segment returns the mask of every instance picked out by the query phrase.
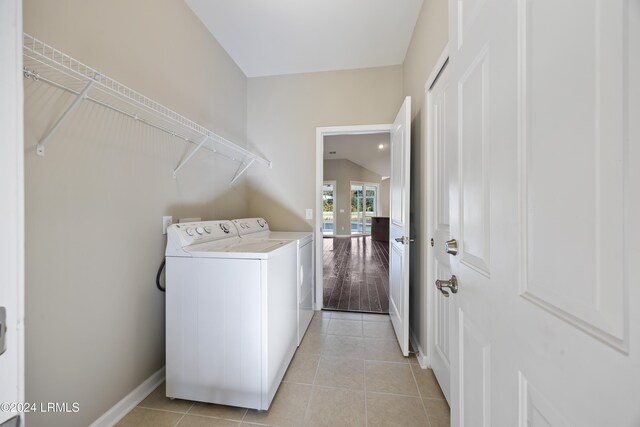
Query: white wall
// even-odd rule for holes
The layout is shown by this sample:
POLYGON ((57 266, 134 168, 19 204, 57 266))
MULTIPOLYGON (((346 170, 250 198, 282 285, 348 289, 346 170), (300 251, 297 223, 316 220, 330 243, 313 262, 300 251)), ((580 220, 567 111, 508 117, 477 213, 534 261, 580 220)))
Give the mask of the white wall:
MULTIPOLYGON (((335 235, 350 235, 351 211, 351 182, 355 181, 380 184, 382 180, 381 176, 347 159, 336 159, 334 160, 324 160, 323 165, 323 175, 325 181, 336 181, 336 187, 337 199, 335 203, 336 214, 335 235), (341 208, 344 212, 340 213, 341 208)), ((379 203, 389 205, 389 193, 379 193, 379 203)), ((381 211, 377 215, 382 216, 381 211)))
MULTIPOLYGON (((166 239, 161 233, 161 216, 223 218, 248 215, 245 185, 228 186, 237 164, 208 152, 199 153, 173 180, 171 172, 191 145, 87 101, 65 123, 47 147, 46 157, 35 156, 35 144, 71 100, 69 95, 42 82, 27 81, 25 87, 26 236, 26 371, 26 397, 29 402, 80 402, 79 414, 28 414, 29 427, 87 426, 164 364, 164 294, 155 289, 155 274, 163 256, 166 239)), ((171 0, 108 1, 60 0, 26 0, 24 4, 24 30, 125 84, 236 141, 246 141, 246 77, 183 2, 171 0)))
POLYGON ((313 230, 314 220, 305 220, 305 208, 315 208, 315 147, 316 127, 367 124, 392 123, 402 100, 402 68, 398 66, 377 68, 256 78, 248 79, 248 99, 247 132, 249 144, 275 163, 271 171, 251 171, 250 206, 251 215, 266 217, 273 229, 290 230, 313 230))
POLYGON ((427 312, 425 287, 434 285, 425 282, 426 248, 430 237, 426 235, 427 225, 426 213, 423 208, 426 195, 427 160, 424 149, 426 142, 425 113, 422 109, 424 101, 424 85, 448 40, 448 0, 425 0, 422 7, 403 66, 403 94, 412 96, 412 125, 411 200, 412 236, 418 237, 411 248, 410 309, 410 321, 411 329, 423 351, 427 351, 427 333, 426 326, 427 312))

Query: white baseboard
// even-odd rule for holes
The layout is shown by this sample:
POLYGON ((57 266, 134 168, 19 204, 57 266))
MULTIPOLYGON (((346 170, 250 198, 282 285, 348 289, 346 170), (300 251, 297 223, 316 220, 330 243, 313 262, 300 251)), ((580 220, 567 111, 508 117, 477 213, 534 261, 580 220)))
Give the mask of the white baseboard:
POLYGON ((163 367, 152 375, 142 383, 90 425, 90 427, 112 427, 143 400, 165 380, 165 368, 163 367))
POLYGON ((416 357, 421 368, 424 369, 429 368, 426 354, 420 345, 415 335, 413 330, 410 328, 409 332, 410 336, 410 341, 413 348, 416 354, 416 357))

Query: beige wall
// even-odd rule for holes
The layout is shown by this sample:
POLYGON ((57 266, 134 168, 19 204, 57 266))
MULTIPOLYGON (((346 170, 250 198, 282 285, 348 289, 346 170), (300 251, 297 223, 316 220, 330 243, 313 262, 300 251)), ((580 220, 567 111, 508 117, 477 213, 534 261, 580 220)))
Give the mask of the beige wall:
POLYGON ((305 208, 316 208, 315 193, 315 172, 316 127, 384 123, 392 122, 402 101, 402 66, 391 66, 378 68, 255 78, 248 79, 248 99, 247 132, 249 144, 268 158, 274 161, 273 169, 268 171, 252 171, 249 207, 251 215, 267 217, 273 229, 290 230, 313 230, 314 220, 305 220, 305 208))
POLYGON ((380 187, 380 206, 379 204, 380 216, 386 217, 390 216, 390 179, 386 178, 381 180, 380 187))
POLYGON ((424 149, 426 142, 425 114, 423 107, 426 81, 448 40, 448 0, 425 0, 422 7, 403 66, 403 94, 412 96, 412 128, 411 201, 412 235, 417 237, 415 244, 411 246, 410 313, 411 329, 423 351, 427 352, 427 332, 426 327, 427 309, 425 302, 425 287, 432 285, 425 282, 426 248, 430 237, 426 235, 427 225, 426 213, 423 208, 426 194, 427 160, 424 149))
MULTIPOLYGON (((155 274, 163 256, 166 239, 161 233, 161 216, 198 216, 208 219, 247 215, 246 189, 243 185, 227 186, 237 165, 208 152, 198 154, 174 181, 171 172, 189 147, 182 141, 86 101, 60 129, 47 148, 46 157, 35 156, 34 145, 70 101, 70 96, 44 83, 25 83, 26 251, 26 400, 30 402, 80 402, 79 414, 28 414, 27 421, 30 427, 87 426, 164 365, 164 295, 155 288, 155 274)), ((61 0, 25 0, 24 5, 24 30, 146 95, 240 143, 245 140, 247 91, 245 76, 182 1, 167 0, 109 1, 61 0)))
MULTIPOLYGON (((334 160, 324 160, 323 167, 323 175, 325 181, 336 181, 336 188, 337 198, 335 206, 336 212, 336 235, 350 235, 351 207, 351 182, 356 181, 381 184, 381 176, 347 159, 336 159, 334 160), (339 212, 341 208, 345 211, 343 213, 339 212)), ((389 202, 389 193, 384 194, 380 191, 379 200, 381 206, 384 202, 388 208, 389 202)), ((382 216, 381 211, 378 215, 382 216)))

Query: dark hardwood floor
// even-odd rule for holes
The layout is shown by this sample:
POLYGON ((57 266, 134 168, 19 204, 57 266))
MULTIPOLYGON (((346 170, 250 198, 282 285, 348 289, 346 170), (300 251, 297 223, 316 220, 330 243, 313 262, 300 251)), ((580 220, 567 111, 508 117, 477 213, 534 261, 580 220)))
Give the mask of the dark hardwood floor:
POLYGON ((369 235, 364 237, 330 238, 323 239, 324 291, 323 302, 326 309, 380 313, 388 313, 389 299, 388 242, 373 241, 369 235))

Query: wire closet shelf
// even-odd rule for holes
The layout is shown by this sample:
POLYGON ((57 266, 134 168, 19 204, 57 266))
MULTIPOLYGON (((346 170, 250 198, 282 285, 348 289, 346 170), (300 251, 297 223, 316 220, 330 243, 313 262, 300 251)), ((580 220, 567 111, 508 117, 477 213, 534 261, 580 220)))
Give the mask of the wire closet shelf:
POLYGON ((248 168, 257 163, 272 167, 271 161, 253 153, 170 109, 90 67, 28 34, 23 33, 24 78, 45 82, 77 96, 37 145, 37 154, 43 156, 50 138, 73 110, 84 100, 98 104, 181 139, 197 146, 183 159, 173 172, 174 177, 183 166, 190 161, 196 152, 203 148, 240 163, 231 183, 235 182, 248 168))

